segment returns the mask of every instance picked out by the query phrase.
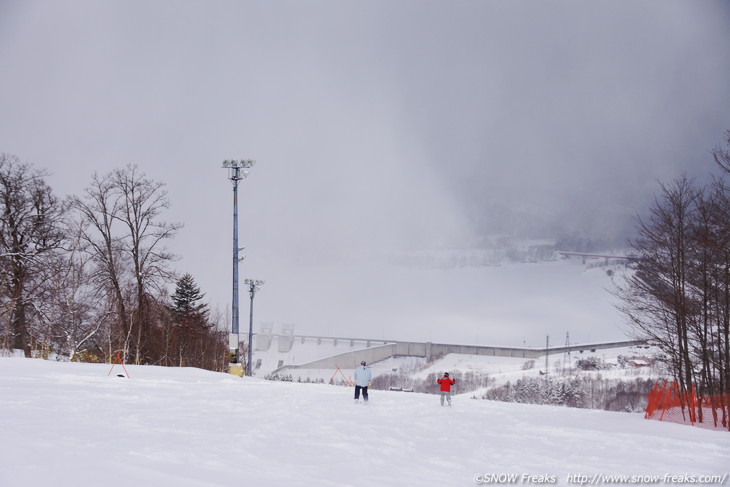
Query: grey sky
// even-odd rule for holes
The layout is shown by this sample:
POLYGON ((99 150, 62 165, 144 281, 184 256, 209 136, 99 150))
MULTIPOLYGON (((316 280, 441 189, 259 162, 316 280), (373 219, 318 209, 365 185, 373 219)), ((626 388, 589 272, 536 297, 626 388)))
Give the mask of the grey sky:
MULTIPOLYGON (((220 165, 224 158, 255 158, 259 163, 241 187, 241 240, 248 252, 240 274, 269 280, 261 295, 261 319, 282 320, 288 300, 277 300, 277 280, 312 284, 297 299, 318 300, 318 269, 355 261, 362 264, 389 251, 451 240, 468 240, 495 227, 485 208, 504 207, 565 225, 567 229, 613 232, 651 196, 657 179, 667 180, 684 171, 703 176, 713 169, 708 152, 730 126, 730 6, 720 1, 497 2, 493 1, 229 1, 40 1, 0 0, 0 149, 52 172, 49 182, 59 194, 80 193, 94 171, 106 172, 129 163, 138 164, 150 177, 167 182, 173 207, 166 219, 186 224, 171 248, 182 257, 176 268, 193 274, 215 304, 229 305, 231 188, 220 165)), ((325 327, 312 316, 293 315, 285 319, 325 327)))

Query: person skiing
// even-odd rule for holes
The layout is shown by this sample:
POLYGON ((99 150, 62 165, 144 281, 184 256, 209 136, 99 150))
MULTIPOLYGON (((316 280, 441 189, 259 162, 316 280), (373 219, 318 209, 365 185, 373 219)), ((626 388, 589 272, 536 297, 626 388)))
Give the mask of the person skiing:
POLYGON ((368 387, 372 378, 372 371, 366 366, 366 362, 362 360, 360 367, 356 368, 354 374, 355 388, 354 399, 357 404, 362 389, 362 393, 364 402, 368 402, 368 387))
POLYGON ((456 379, 451 379, 447 371, 442 378, 437 380, 437 382, 440 386, 440 400, 441 406, 444 406, 444 399, 446 398, 449 406, 451 406, 451 386, 456 383, 456 379))

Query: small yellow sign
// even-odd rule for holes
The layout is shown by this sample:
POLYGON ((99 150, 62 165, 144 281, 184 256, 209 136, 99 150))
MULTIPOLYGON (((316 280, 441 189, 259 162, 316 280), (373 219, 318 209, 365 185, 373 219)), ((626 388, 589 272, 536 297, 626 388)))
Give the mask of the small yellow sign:
POLYGON ((239 363, 234 363, 236 364, 229 364, 229 373, 233 375, 238 375, 236 376, 242 377, 243 375, 243 365, 239 363))

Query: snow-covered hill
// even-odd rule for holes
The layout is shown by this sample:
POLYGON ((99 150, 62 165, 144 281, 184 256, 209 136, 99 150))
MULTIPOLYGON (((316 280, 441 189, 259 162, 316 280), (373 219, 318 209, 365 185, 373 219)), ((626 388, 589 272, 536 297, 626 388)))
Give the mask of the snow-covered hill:
MULTIPOLYGON (((518 380, 542 377, 546 368, 552 377, 563 378, 599 377, 627 381, 633 381, 638 378, 649 379, 665 378, 667 373, 658 366, 635 367, 627 363, 628 360, 654 356, 658 350, 643 346, 622 347, 603 349, 592 349, 588 346, 569 353, 549 354, 547 362, 544 354, 535 358, 462 354, 452 353, 429 361, 421 357, 398 356, 369 364, 375 378, 385 375, 401 376, 402 382, 401 387, 410 387, 413 381, 424 381, 431 375, 446 372, 463 376, 470 374, 489 380, 490 387, 497 386, 518 380), (581 369, 578 365, 581 360, 595 361, 602 365, 600 369, 594 371, 581 369)), ((335 368, 319 369, 297 368, 284 371, 294 381, 328 381, 348 378, 352 375, 353 369, 342 369, 342 375, 335 368)))
POLYGON ((0 485, 9 487, 84 486, 301 486, 476 486, 492 476, 517 474, 516 484, 527 485, 543 479, 562 486, 596 476, 623 475, 626 484, 635 476, 656 476, 656 484, 667 484, 667 476, 719 476, 715 485, 727 480, 730 462, 730 434, 642 419, 643 415, 490 402, 457 395, 452 408, 441 408, 437 396, 373 390, 369 406, 352 404, 352 389, 335 386, 272 382, 190 369, 127 366, 130 378, 118 378, 119 366, 108 377, 109 365, 65 363, 17 358, 0 358, 0 485))

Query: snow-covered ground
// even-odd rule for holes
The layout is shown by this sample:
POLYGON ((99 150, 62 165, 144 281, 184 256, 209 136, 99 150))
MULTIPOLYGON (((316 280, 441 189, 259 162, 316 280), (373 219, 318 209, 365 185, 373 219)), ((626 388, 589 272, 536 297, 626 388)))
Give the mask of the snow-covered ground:
MULTIPOLYGON (((448 354, 429 363, 425 358, 413 357, 396 357, 369 364, 374 377, 385 374, 404 375, 415 380, 424 380, 431 374, 440 375, 444 372, 467 374, 471 373, 489 377, 490 387, 496 386, 524 378, 539 377, 545 369, 546 361, 544 355, 533 359, 527 358, 461 354, 448 354)), ((587 348, 581 352, 575 351, 570 354, 550 354, 547 363, 549 373, 555 376, 600 376, 607 379, 633 380, 637 378, 659 378, 665 375, 656 367, 643 367, 619 366, 619 356, 630 358, 655 355, 656 350, 648 350, 643 347, 620 347, 593 351, 587 348), (576 366, 579 360, 595 358, 610 368, 593 371, 580 370, 576 366)), ((335 369, 299 369, 286 369, 284 374, 291 374, 293 381, 306 380, 328 382, 330 378, 338 379, 351 377, 354 369, 342 369, 342 375, 335 369)))
POLYGON ((671 476, 694 476, 695 484, 702 480, 718 486, 730 472, 730 434, 643 419, 643 415, 472 400, 465 396, 455 396, 453 408, 440 408, 437 396, 373 390, 369 406, 352 404, 352 389, 334 386, 273 382, 189 369, 126 366, 131 378, 115 377, 122 369, 117 365, 110 377, 108 365, 65 363, 19 358, 0 358, 0 485, 4 487, 89 486, 318 486, 469 486, 517 473, 516 485, 535 485, 540 478, 561 485, 577 484, 584 476, 628 476, 619 483, 627 485, 638 476, 657 476, 652 484, 671 485, 671 476))
MULTIPOLYGON (((619 357, 638 357, 646 354, 651 355, 656 352, 637 347, 622 347, 613 349, 575 351, 570 354, 552 354, 548 355, 547 368, 550 374, 557 376, 600 375, 605 378, 626 379, 630 380, 639 377, 652 377, 657 376, 656 369, 652 367, 635 368, 619 366, 619 357), (576 367, 579 360, 594 358, 611 368, 595 371, 587 371, 581 370, 576 367)), ((478 374, 488 375, 495 385, 499 385, 526 377, 538 377, 546 368, 545 355, 533 359, 513 357, 450 354, 420 370, 414 377, 420 379, 424 379, 430 374, 457 371, 463 373, 472 372, 478 374)))

